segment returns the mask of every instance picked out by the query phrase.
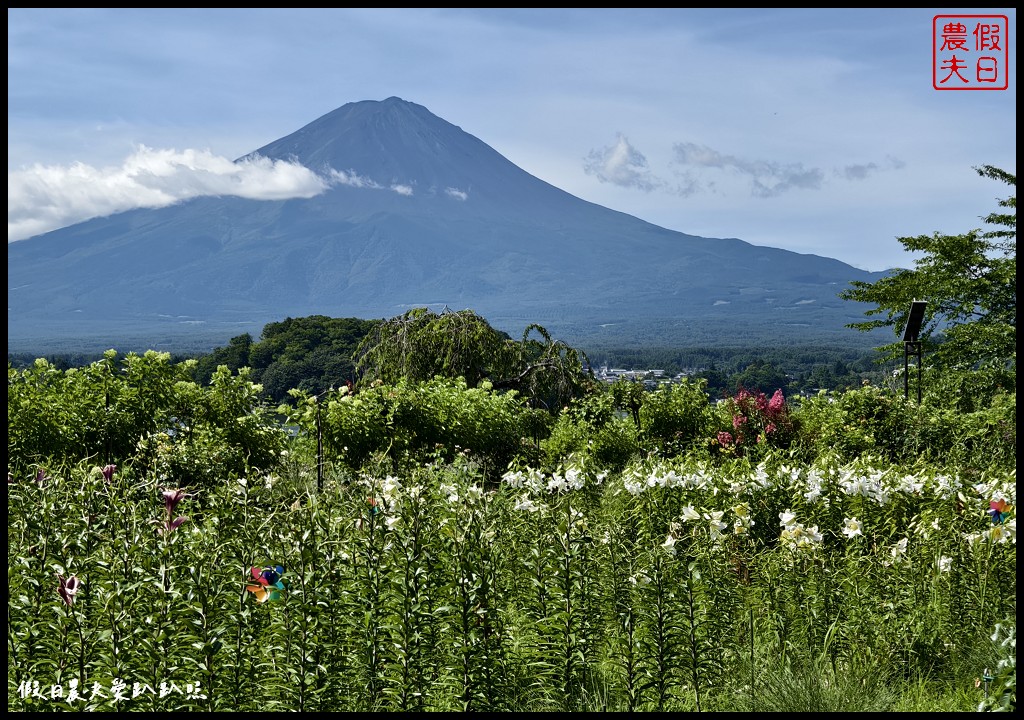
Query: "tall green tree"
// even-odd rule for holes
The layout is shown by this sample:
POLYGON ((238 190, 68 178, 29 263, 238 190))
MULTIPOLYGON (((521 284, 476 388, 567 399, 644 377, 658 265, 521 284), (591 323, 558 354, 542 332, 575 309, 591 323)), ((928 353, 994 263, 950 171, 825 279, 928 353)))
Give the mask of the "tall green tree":
POLYGON ((770 362, 757 360, 750 364, 739 373, 730 378, 730 390, 733 395, 741 389, 752 391, 760 391, 770 396, 776 390, 781 389, 787 393, 790 381, 785 372, 770 362))
POLYGON ((192 369, 192 378, 201 384, 208 384, 220 365, 225 365, 233 372, 250 365, 250 354, 253 344, 253 338, 249 333, 231 338, 227 347, 217 347, 210 353, 196 358, 197 362, 192 369))
POLYGON ((234 373, 248 366, 252 371, 252 379, 263 386, 265 394, 276 402, 287 402, 290 390, 296 388, 314 394, 353 382, 356 375, 352 357, 357 345, 379 321, 354 318, 333 318, 321 315, 306 316, 266 324, 257 343, 250 334, 233 337, 228 346, 215 348, 210 354, 199 357, 191 372, 193 380, 202 385, 208 384, 222 364, 234 373))
MULTIPOLYGON (((997 201, 1000 209, 982 218, 989 228, 977 228, 958 235, 934 234, 898 238, 908 251, 923 253, 912 270, 899 270, 873 283, 853 281, 850 288, 840 293, 840 298, 875 304, 865 315, 884 317, 851 324, 852 328, 867 331, 881 327, 893 327, 897 335, 901 336, 913 300, 924 300, 927 304, 920 337, 932 367, 948 372, 986 371, 995 374, 1002 385, 1015 378, 1016 334, 1016 175, 986 164, 974 169, 982 176, 1006 183, 1013 189, 1013 195, 997 201)), ((902 355, 903 343, 898 341, 881 349, 889 359, 902 355)))
POLYGON ((353 354, 360 341, 370 332, 379 321, 353 318, 334 318, 321 315, 307 316, 266 324, 259 341, 253 345, 250 355, 250 362, 255 379, 263 386, 268 396, 279 402, 287 401, 289 389, 297 388, 315 395, 332 387, 339 387, 355 380, 353 354))

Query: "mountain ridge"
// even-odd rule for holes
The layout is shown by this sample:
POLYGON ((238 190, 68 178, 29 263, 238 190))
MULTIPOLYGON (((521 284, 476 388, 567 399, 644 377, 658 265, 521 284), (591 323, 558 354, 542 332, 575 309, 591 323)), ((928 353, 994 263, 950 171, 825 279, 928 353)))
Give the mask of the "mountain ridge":
POLYGON ((238 159, 264 158, 297 162, 331 180, 330 188, 312 198, 262 201, 231 197, 200 197, 163 208, 126 211, 9 244, 9 345, 116 336, 186 337, 203 333, 224 341, 243 332, 258 334, 265 323, 309 315, 386 319, 416 306, 470 309, 513 336, 535 321, 567 341, 625 343, 653 335, 666 344, 682 344, 722 333, 772 341, 792 337, 867 345, 867 338, 844 325, 863 319, 863 309, 836 296, 850 280, 874 281, 884 275, 860 270, 838 260, 750 244, 737 238, 705 238, 670 230, 573 196, 517 167, 484 142, 416 104, 392 96, 386 100, 349 103, 238 159))

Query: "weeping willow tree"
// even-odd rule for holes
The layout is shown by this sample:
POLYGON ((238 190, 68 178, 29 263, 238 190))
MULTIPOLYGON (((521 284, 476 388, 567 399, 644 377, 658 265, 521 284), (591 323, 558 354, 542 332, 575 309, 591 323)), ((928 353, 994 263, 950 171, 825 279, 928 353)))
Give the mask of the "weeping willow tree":
POLYGON ((554 340, 544 327, 534 324, 527 327, 520 341, 513 340, 509 335, 492 327, 486 320, 470 310, 433 312, 426 308, 417 308, 378 324, 360 343, 354 354, 354 363, 359 379, 357 384, 364 387, 376 381, 391 385, 403 378, 412 381, 426 381, 436 377, 463 378, 470 387, 485 385, 497 391, 516 391, 533 405, 556 412, 574 398, 582 396, 592 387, 594 380, 585 354, 560 341, 554 340))

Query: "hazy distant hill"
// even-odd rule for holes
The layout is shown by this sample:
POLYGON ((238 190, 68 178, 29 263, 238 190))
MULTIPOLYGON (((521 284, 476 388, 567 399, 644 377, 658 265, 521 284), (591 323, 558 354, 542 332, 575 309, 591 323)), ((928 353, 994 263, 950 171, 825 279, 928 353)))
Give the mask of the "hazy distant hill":
POLYGON ((529 322, 541 323, 558 338, 579 344, 718 344, 726 342, 881 344, 843 326, 863 318, 864 307, 836 298, 851 280, 875 281, 880 277, 833 259, 752 245, 737 239, 704 238, 668 230, 575 197, 523 171, 480 140, 416 104, 393 98, 347 104, 253 153, 276 159, 292 159, 339 181, 318 197, 279 202, 208 196, 161 209, 128 211, 9 244, 9 351, 81 344, 125 348, 129 338, 148 346, 219 345, 246 331, 258 336, 265 323, 314 314, 372 319, 395 316, 414 306, 474 310, 494 326, 518 336, 529 322))

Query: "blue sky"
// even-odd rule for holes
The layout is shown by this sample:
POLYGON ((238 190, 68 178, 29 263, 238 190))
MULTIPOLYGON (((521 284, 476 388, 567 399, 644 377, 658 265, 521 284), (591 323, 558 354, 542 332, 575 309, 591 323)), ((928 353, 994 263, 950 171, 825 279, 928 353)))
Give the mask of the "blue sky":
POLYGON ((280 165, 239 168, 230 161, 292 132, 345 103, 396 96, 419 104, 491 146, 524 170, 577 196, 673 230, 832 257, 869 271, 913 264, 897 237, 968 231, 1013 191, 971 169, 986 164, 1016 173, 1016 18, 1015 9, 392 9, 8 9, 9 242, 97 216, 137 207, 155 207, 204 194, 232 193, 250 197, 310 196, 324 186, 303 169, 280 165), (1006 15, 1009 19, 1008 90, 936 91, 932 85, 932 20, 937 15, 1006 15))

